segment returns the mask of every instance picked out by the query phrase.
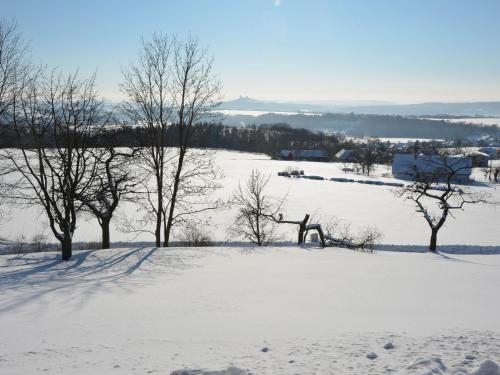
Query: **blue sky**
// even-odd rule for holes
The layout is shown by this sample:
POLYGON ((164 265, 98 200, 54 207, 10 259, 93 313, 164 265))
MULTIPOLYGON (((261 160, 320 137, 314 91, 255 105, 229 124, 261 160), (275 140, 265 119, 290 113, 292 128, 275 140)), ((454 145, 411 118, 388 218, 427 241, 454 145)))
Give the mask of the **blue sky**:
POLYGON ((121 68, 136 57, 142 35, 148 37, 154 31, 174 33, 183 38, 190 32, 208 47, 224 85, 224 94, 228 99, 243 95, 261 99, 304 101, 338 101, 369 100, 403 102, 500 100, 500 0, 203 0, 145 0, 141 1, 81 0, 1 0, 1 18, 16 17, 22 36, 31 41, 34 57, 51 66, 58 66, 70 72, 78 68, 83 75, 96 70, 101 94, 113 100, 121 98, 117 85, 121 79, 121 68))

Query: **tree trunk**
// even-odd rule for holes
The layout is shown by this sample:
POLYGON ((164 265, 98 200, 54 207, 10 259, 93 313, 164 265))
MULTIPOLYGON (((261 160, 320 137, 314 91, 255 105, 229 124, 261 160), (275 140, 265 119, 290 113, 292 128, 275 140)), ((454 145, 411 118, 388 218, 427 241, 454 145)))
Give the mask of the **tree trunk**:
POLYGON ((309 214, 307 214, 304 219, 299 225, 298 241, 298 245, 300 245, 304 243, 304 234, 306 229, 306 225, 309 219, 309 214))
POLYGON ((299 228, 298 237, 298 245, 301 245, 304 241, 304 239, 305 225, 301 224, 300 224, 299 228))
POLYGON ((430 244, 429 247, 429 251, 434 252, 436 252, 437 246, 437 236, 438 230, 433 228, 431 234, 430 244))
POLYGON ((69 231, 66 231, 64 234, 63 240, 61 244, 62 246, 62 259, 63 261, 67 261, 71 259, 72 255, 72 240, 71 235, 69 231))
POLYGON ((160 247, 161 245, 161 236, 162 216, 163 202, 160 187, 157 188, 159 189, 158 198, 157 213, 156 220, 155 237, 155 241, 156 247, 160 247))
POLYGON ((164 247, 168 247, 169 243, 168 245, 169 234, 167 228, 168 220, 166 220, 167 216, 166 212, 163 212, 163 219, 164 217, 163 224, 163 229, 164 241, 163 245, 164 247))
POLYGON ((167 223, 165 228, 164 231, 164 239, 163 246, 165 247, 169 247, 170 235, 172 223, 172 221, 170 218, 170 214, 168 220, 167 218, 167 223))
POLYGON ((164 240, 164 247, 168 247, 169 245, 170 236, 172 229, 173 220, 178 191, 179 189, 180 180, 183 164, 185 154, 185 150, 181 149, 180 152, 178 161, 177 170, 174 178, 174 182, 168 217, 164 240))
POLYGON ((317 230, 320 238, 321 246, 323 249, 325 246, 325 240, 323 231, 320 225, 317 230))
POLYGON ((102 240, 101 249, 109 249, 110 247, 110 219, 102 219, 100 224, 101 226, 102 236, 102 240))

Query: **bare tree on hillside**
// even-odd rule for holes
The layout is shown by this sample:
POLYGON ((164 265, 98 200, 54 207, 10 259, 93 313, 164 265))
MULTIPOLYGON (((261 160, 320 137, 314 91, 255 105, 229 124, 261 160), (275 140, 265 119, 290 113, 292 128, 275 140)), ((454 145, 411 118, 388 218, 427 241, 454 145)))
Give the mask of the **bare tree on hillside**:
POLYGON ((276 241, 279 237, 277 233, 277 222, 271 218, 278 216, 283 206, 283 200, 279 201, 272 198, 267 194, 266 189, 269 182, 270 176, 266 176, 257 170, 252 170, 251 174, 243 187, 240 183, 237 190, 233 194, 232 203, 238 207, 238 212, 234 222, 228 230, 228 234, 233 237, 242 238, 260 246, 266 246, 276 241))
POLYGON ((281 212, 284 207, 286 196, 278 200, 269 196, 266 190, 271 176, 266 176, 257 170, 252 170, 251 174, 243 188, 240 184, 234 193, 231 202, 238 207, 238 213, 233 224, 228 229, 228 234, 231 236, 245 239, 260 246, 266 246, 276 241, 281 238, 277 230, 277 226, 281 224, 298 225, 298 234, 297 241, 298 245, 304 244, 307 235, 309 231, 317 231, 319 235, 321 246, 325 246, 325 239, 323 231, 320 224, 313 223, 309 223, 310 215, 306 214, 302 220, 293 220, 285 219, 281 212))
MULTIPOLYGON (((164 220, 163 226, 165 242, 164 245, 169 246, 167 241, 170 237, 170 231, 175 227, 182 227, 186 228, 201 224, 209 225, 203 214, 223 207, 224 203, 219 199, 211 198, 212 193, 222 187, 221 182, 223 175, 222 171, 217 165, 214 158, 215 154, 214 151, 206 150, 198 150, 188 149, 185 152, 180 175, 177 175, 179 166, 175 162, 170 170, 167 189, 166 188, 167 195, 164 199, 164 217, 169 219, 172 214, 171 220, 164 220), (174 191, 175 187, 177 191, 174 199, 174 191), (175 205, 175 210, 172 211, 172 205, 175 205)), ((180 153, 180 149, 175 149, 180 153)))
POLYGON ((459 157, 450 157, 447 155, 441 155, 428 158, 430 165, 435 168, 436 172, 432 174, 427 173, 423 174, 417 174, 415 182, 402 188, 398 193, 400 197, 412 201, 416 207, 416 211, 422 214, 431 229, 431 234, 429 246, 429 251, 436 252, 437 248, 437 236, 439 231, 445 223, 448 217, 456 210, 463 210, 465 206, 489 202, 489 196, 484 193, 476 191, 469 187, 461 185, 458 182, 462 174, 471 168, 471 164, 468 163, 465 158, 459 157))
POLYGON ((184 42, 176 41, 174 52, 173 79, 171 87, 171 95, 173 107, 175 114, 174 125, 176 129, 178 140, 175 144, 178 152, 176 169, 173 180, 165 228, 164 246, 168 246, 175 218, 179 192, 181 188, 185 159, 191 146, 192 136, 192 129, 196 122, 207 116, 220 102, 220 96, 221 84, 214 72, 212 60, 208 58, 206 50, 202 49, 196 39, 190 38, 184 42))
POLYGON ((22 176, 29 189, 24 198, 30 203, 40 205, 46 214, 52 233, 61 244, 63 260, 69 260, 72 255, 72 239, 77 226, 78 214, 83 205, 75 198, 87 189, 85 176, 95 170, 95 165, 89 161, 89 149, 94 128, 106 122, 101 110, 102 102, 98 100, 95 88, 95 76, 82 80, 78 79, 77 74, 65 76, 54 71, 48 78, 41 69, 34 69, 31 74, 23 77, 23 89, 15 96, 12 110, 14 129, 17 135, 19 151, 11 151, 8 156, 10 162, 22 176))
POLYGON ((103 149, 94 149, 90 150, 89 157, 91 161, 97 167, 89 174, 88 188, 77 196, 78 200, 82 202, 87 210, 96 218, 101 228, 101 248, 106 249, 110 247, 110 225, 116 210, 120 202, 125 199, 129 200, 136 198, 136 194, 139 183, 139 177, 133 170, 132 163, 137 160, 138 149, 133 149, 129 151, 119 151, 116 147, 109 146, 103 149))
POLYGON ((150 42, 143 39, 142 46, 137 63, 133 64, 123 70, 124 81, 121 85, 121 89, 127 96, 128 100, 124 105, 124 110, 133 124, 146 129, 144 138, 139 140, 142 147, 143 163, 154 178, 155 186, 150 197, 155 199, 150 207, 153 213, 155 222, 154 231, 156 246, 160 247, 164 202, 165 170, 171 156, 168 154, 167 135, 168 126, 173 122, 173 111, 170 90, 172 79, 172 54, 174 40, 165 35, 154 34, 150 42))
MULTIPOLYGON (((27 57, 28 51, 28 45, 22 39, 20 35, 17 31, 17 23, 13 20, 9 21, 0 19, 0 138, 6 136, 10 128, 11 118, 11 112, 14 98, 22 88, 22 80, 18 77, 23 77, 28 71, 27 57)), ((13 167, 3 159, 0 154, 0 221, 6 217, 7 209, 7 204, 12 202, 15 189, 18 181, 12 178, 13 167)))
POLYGON ((20 35, 17 31, 17 25, 14 20, 8 21, 0 19, 0 135, 5 125, 9 122, 7 119, 9 110, 13 103, 14 97, 22 87, 21 83, 24 82, 18 78, 23 77, 28 71, 27 57, 28 49, 28 45, 22 40, 20 35))
POLYGON ((383 161, 382 154, 378 150, 371 146, 365 146, 367 147, 356 149, 353 155, 354 163, 357 168, 361 170, 363 174, 367 174, 369 176, 371 172, 375 167, 377 163, 381 163, 383 161))
MULTIPOLYGON (((196 122, 206 117, 219 102, 220 84, 214 74, 212 61, 207 58, 206 51, 200 48, 198 41, 191 38, 184 42, 167 36, 154 34, 151 41, 144 41, 138 63, 132 65, 124 71, 124 82, 121 87, 123 92, 127 94, 129 101, 125 106, 125 110, 133 124, 146 128, 146 139, 141 140, 144 162, 154 179, 154 186, 150 186, 149 181, 144 181, 142 204, 147 216, 140 218, 138 226, 129 222, 125 225, 129 231, 149 231, 144 227, 154 216, 156 245, 160 246, 162 229, 164 236, 164 245, 168 247, 173 227, 180 221, 200 210, 193 207, 194 201, 187 205, 187 197, 197 196, 199 201, 203 200, 201 191, 206 192, 216 185, 206 179, 202 187, 196 184, 210 174, 214 177, 214 168, 206 168, 206 162, 201 162, 205 167, 199 169, 195 175, 190 170, 184 171, 188 164, 194 164, 193 157, 200 158, 197 154, 189 155, 192 139, 192 129, 196 122), (172 135, 170 139, 166 139, 168 134, 172 135)), ((208 204, 205 209, 211 209, 212 205, 208 204)))
MULTIPOLYGON (((199 150, 191 149, 186 152, 183 165, 182 173, 179 179, 178 190, 176 200, 176 205, 171 228, 177 228, 181 230, 194 226, 206 226, 211 224, 209 212, 224 207, 225 203, 211 194, 220 188, 223 175, 222 171, 215 162, 215 152, 210 150, 199 150)), ((156 185, 153 176, 144 176, 133 190, 133 196, 137 209, 135 215, 120 215, 118 222, 120 230, 134 234, 148 233, 155 234, 151 230, 151 222, 156 216, 156 185)), ((164 167, 164 176, 162 217, 167 218, 172 198, 172 192, 175 175, 177 171, 177 147, 167 149, 168 161, 164 167)), ((163 234, 166 235, 166 220, 162 220, 162 226, 163 234)), ((139 164, 142 159, 138 158, 139 164)))

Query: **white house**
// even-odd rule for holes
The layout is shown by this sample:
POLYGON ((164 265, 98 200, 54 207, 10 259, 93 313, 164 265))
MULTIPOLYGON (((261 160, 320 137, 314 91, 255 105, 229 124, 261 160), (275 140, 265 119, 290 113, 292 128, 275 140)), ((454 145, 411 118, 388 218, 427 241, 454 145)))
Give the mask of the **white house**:
POLYGON ((451 156, 431 155, 395 154, 393 160, 392 169, 392 173, 394 177, 402 179, 428 178, 439 179, 446 178, 450 173, 454 173, 453 180, 456 182, 465 182, 469 180, 472 170, 472 158, 459 155, 451 156))
POLYGON ((341 149, 335 156, 338 160, 345 162, 352 162, 354 159, 354 150, 345 149, 341 149))
POLYGON ((488 155, 490 159, 497 159, 499 154, 499 149, 498 149, 495 147, 483 147, 478 150, 478 151, 482 153, 484 153, 488 155))

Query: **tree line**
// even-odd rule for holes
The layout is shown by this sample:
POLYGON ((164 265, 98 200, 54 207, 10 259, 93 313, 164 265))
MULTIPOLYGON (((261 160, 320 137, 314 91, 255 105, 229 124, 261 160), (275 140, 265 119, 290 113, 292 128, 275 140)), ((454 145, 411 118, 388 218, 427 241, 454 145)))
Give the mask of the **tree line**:
MULTIPOLYGON (((333 156, 342 148, 356 148, 356 144, 337 134, 328 134, 323 132, 292 128, 286 124, 275 124, 251 125, 243 127, 226 126, 218 122, 207 122, 201 121, 193 124, 190 131, 190 142, 192 147, 197 148, 225 149, 239 151, 263 153, 273 157, 283 149, 323 149, 333 156)), ((148 129, 130 124, 128 120, 118 120, 113 116, 106 127, 101 129, 88 139, 90 147, 142 147, 151 145, 147 137, 148 129)), ((3 136, 0 140, 0 148, 18 148, 18 137, 15 130, 3 124, 3 136)), ((177 147, 179 136, 179 127, 168 124, 162 133, 163 143, 169 147, 177 147)), ((24 147, 34 146, 33 141, 28 135, 29 128, 19 130, 24 147)), ((45 135, 43 142, 46 147, 54 147, 56 142, 51 133, 45 135)))
POLYGON ((331 132, 343 132, 351 136, 362 137, 383 137, 406 138, 437 139, 447 139, 491 137, 500 137, 500 130, 499 126, 492 126, 464 123, 452 123, 442 120, 409 117, 405 116, 346 113, 327 113, 320 115, 299 114, 289 115, 274 113, 270 113, 257 116, 241 115, 229 116, 222 122, 227 125, 250 124, 288 123, 291 127, 331 132))

